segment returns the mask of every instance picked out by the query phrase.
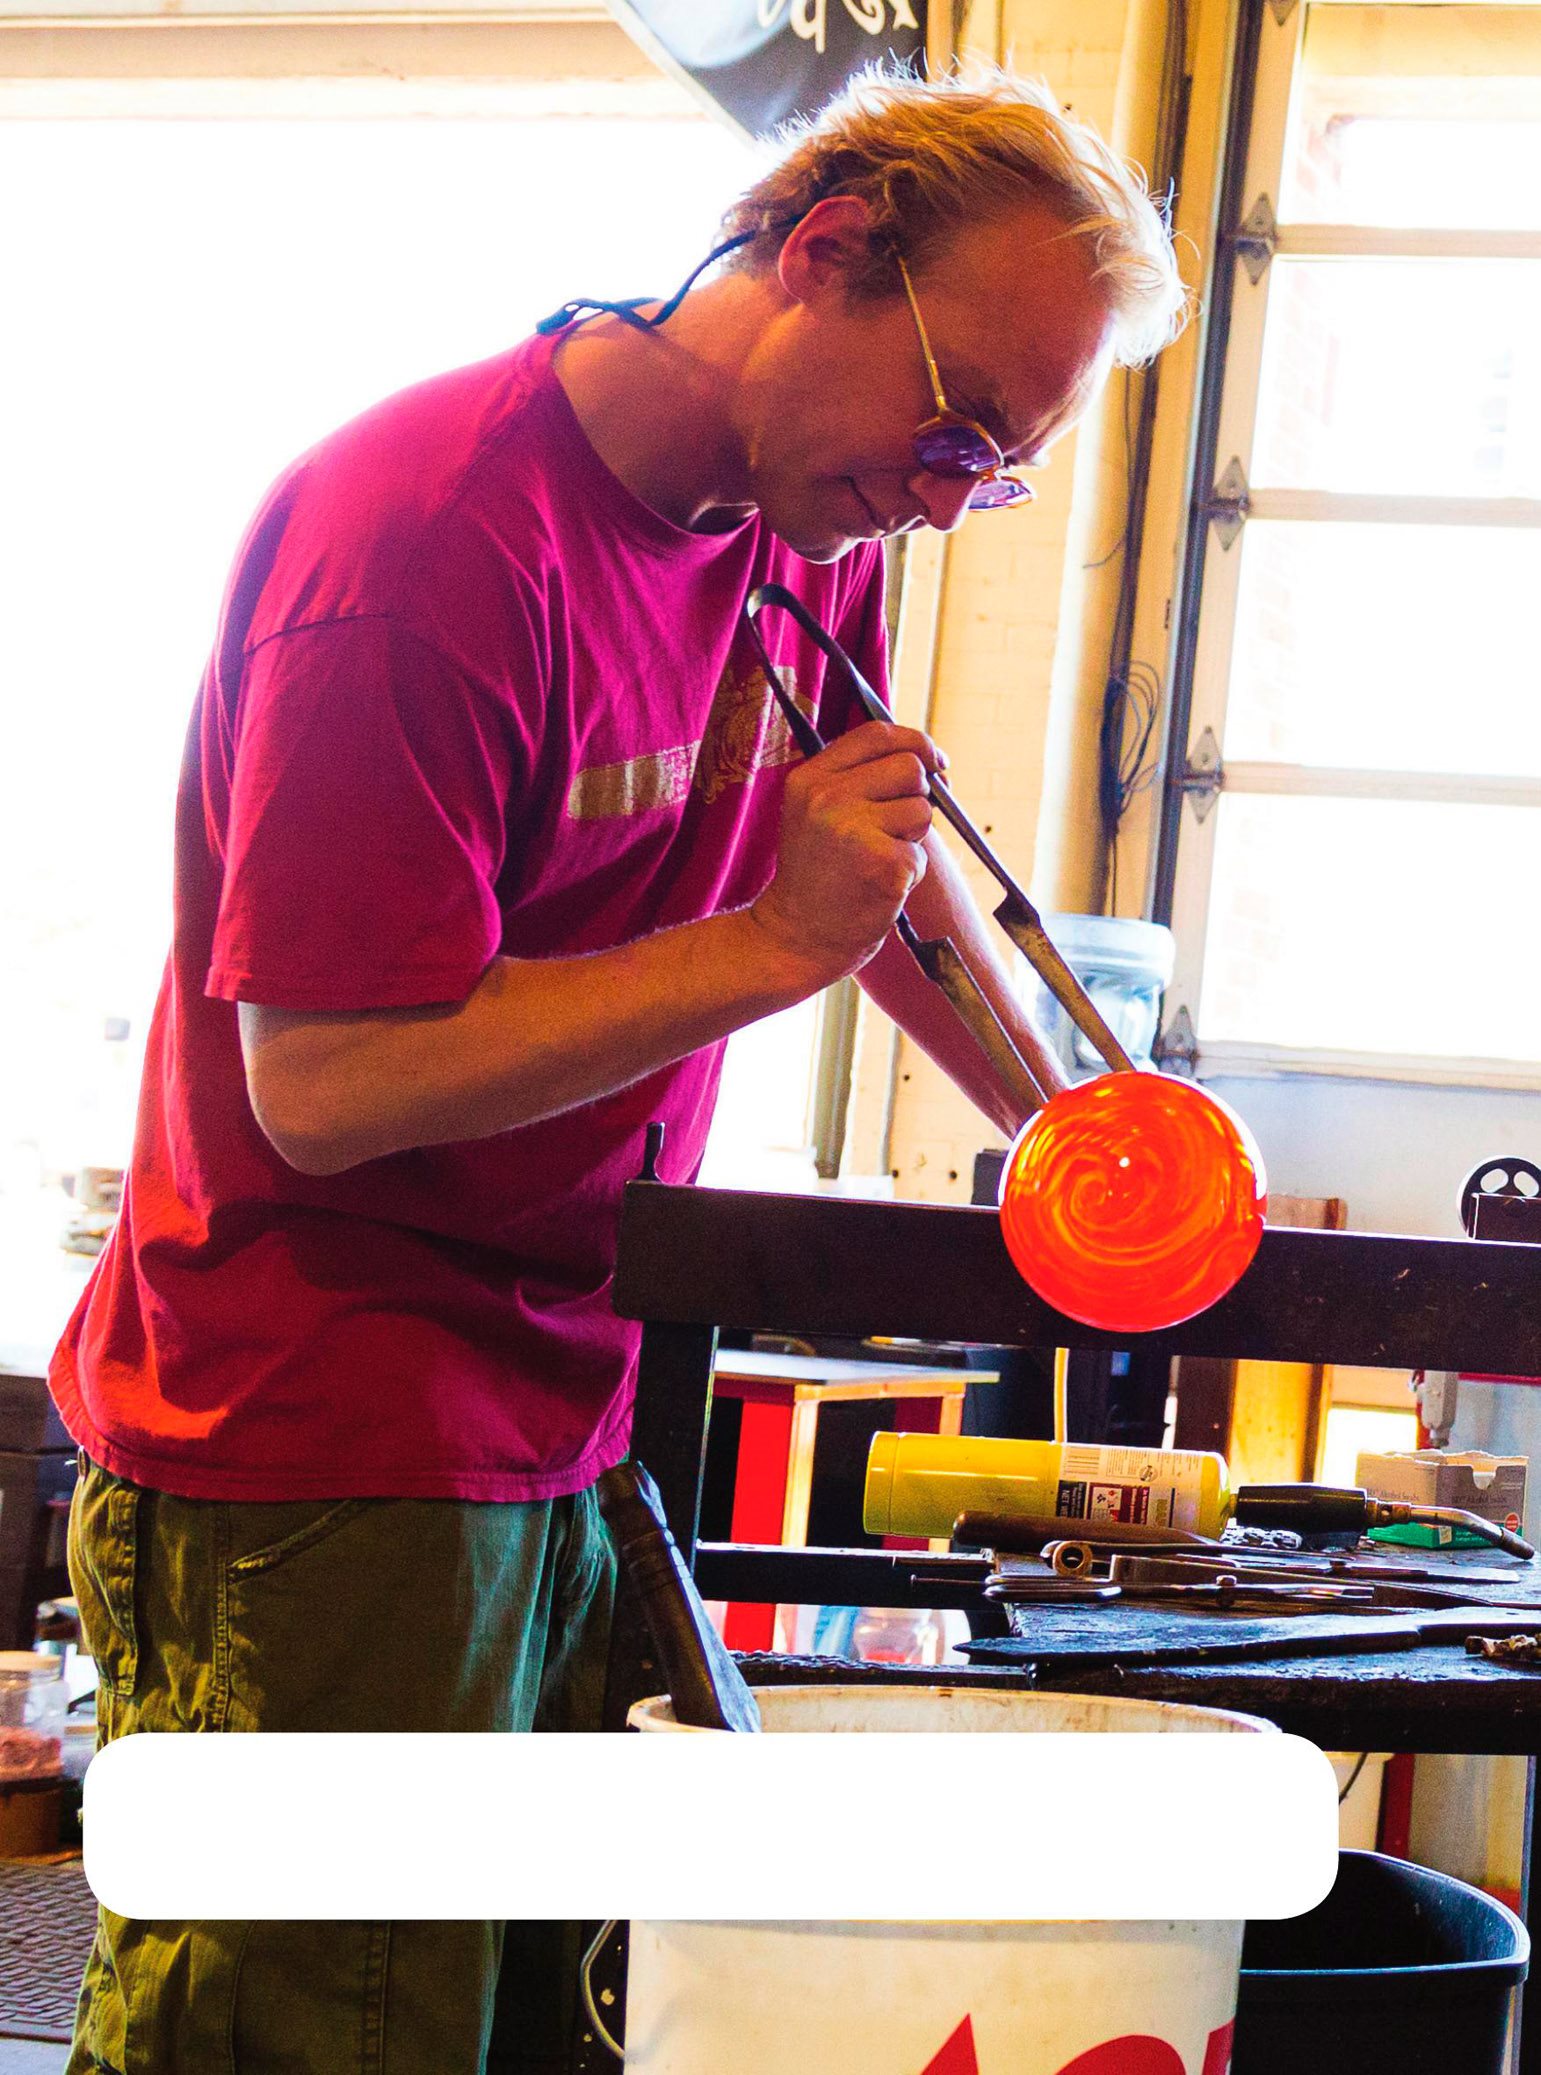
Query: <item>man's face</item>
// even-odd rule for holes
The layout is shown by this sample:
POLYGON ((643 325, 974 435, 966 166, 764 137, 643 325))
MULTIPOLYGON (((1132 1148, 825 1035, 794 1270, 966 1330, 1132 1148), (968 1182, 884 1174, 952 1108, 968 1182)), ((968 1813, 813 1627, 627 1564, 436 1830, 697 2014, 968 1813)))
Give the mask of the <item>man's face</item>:
MULTIPOLYGON (((793 271, 795 299, 769 331, 752 373, 746 443, 753 498, 775 532, 811 561, 833 561, 858 541, 928 525, 951 531, 966 512, 971 482, 927 473, 916 462, 911 437, 937 409, 913 317, 902 291, 878 301, 849 301, 837 260, 814 253, 807 273, 793 271)), ((1067 236, 1052 214, 1034 206, 993 222, 966 226, 912 279, 950 408, 980 421, 1018 468, 1041 466, 1053 442, 1076 422, 1096 392, 1109 365, 1111 321, 1104 291, 1090 280, 1087 241, 1067 236)))

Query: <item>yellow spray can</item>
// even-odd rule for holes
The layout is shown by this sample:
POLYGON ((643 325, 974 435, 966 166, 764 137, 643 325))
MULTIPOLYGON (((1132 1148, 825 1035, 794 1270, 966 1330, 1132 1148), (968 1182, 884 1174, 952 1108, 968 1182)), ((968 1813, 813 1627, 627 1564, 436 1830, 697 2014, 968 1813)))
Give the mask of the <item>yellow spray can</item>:
POLYGON ((958 1515, 966 1512, 1062 1518, 1088 1527, 1109 1521, 1219 1536, 1233 1509, 1225 1460, 1218 1453, 904 1432, 879 1432, 871 1443, 864 1494, 864 1527, 868 1533, 934 1537, 948 1536, 958 1515))

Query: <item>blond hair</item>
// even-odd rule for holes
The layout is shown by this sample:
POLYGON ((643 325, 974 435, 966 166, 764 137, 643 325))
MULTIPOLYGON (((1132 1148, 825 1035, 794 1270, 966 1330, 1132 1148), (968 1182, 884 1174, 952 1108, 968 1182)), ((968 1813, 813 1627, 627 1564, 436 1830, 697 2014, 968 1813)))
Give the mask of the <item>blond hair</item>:
POLYGON ((900 290, 893 252, 919 270, 938 254, 961 223, 998 217, 1031 202, 1042 203, 1090 246, 1093 278, 1104 284, 1115 322, 1115 363, 1134 367, 1154 357, 1186 323, 1191 299, 1177 271, 1169 232, 1140 170, 1114 153, 1089 126, 1066 115, 1046 84, 983 65, 933 82, 881 65, 857 74, 840 96, 813 117, 796 120, 780 132, 786 153, 724 216, 721 235, 755 234, 734 264, 759 272, 771 266, 782 234, 819 201, 834 194, 860 196, 871 210, 871 257, 850 279, 852 295, 877 298, 900 290))

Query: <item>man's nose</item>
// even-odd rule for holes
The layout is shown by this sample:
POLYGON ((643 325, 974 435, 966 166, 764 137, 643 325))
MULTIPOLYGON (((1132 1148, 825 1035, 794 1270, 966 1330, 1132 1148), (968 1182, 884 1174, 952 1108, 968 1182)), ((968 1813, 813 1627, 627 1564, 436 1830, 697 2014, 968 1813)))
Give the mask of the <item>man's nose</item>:
POLYGON ((975 478, 938 476, 925 471, 918 471, 907 480, 906 487, 924 509, 927 524, 939 531, 950 532, 956 529, 966 514, 975 485, 975 478))

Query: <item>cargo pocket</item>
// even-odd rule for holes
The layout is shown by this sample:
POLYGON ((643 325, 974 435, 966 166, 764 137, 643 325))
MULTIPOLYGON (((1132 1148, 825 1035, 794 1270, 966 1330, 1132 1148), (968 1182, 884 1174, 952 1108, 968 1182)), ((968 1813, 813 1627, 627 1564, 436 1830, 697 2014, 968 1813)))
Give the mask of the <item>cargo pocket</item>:
POLYGON ((241 1922, 183 1922, 129 1920, 102 1909, 94 1949, 86 1973, 70 2071, 86 2066, 99 2075, 241 2075, 231 2047, 236 2021, 236 1992, 242 1953, 252 1926, 241 1922))
POLYGON ((96 1666, 100 1687, 117 1700, 132 1699, 138 1671, 138 1644, 135 1597, 141 1491, 100 1468, 82 1454, 80 1472, 72 1498, 68 1534, 68 1569, 79 1608, 84 1643, 96 1666))
POLYGON ((382 1607, 383 1536, 401 1532, 400 1502, 375 1497, 326 1501, 232 1504, 227 1510, 229 1532, 222 1578, 222 1646, 228 1660, 232 1729, 287 1732, 388 1728, 372 1696, 373 1680, 385 1670, 376 1664, 395 1606, 388 1590, 382 1607))
MULTIPOLYGON (((233 2033, 234 2062, 238 2071, 306 2069, 333 2075, 380 2075, 384 2065, 385 2002, 391 1926, 359 1921, 321 1922, 254 1922, 244 1955, 233 2033)), ((436 1985, 439 1995, 449 2001, 457 1991, 452 1979, 442 1975, 436 1985)))
POLYGON ((248 1526, 265 1513, 277 1516, 271 1524, 278 1530, 274 1537, 253 1549, 231 1559, 228 1572, 232 1580, 270 1570, 324 1543, 364 1512, 379 1505, 381 1501, 356 1498, 315 1504, 303 1503, 260 1506, 244 1502, 238 1511, 245 1515, 248 1526))

